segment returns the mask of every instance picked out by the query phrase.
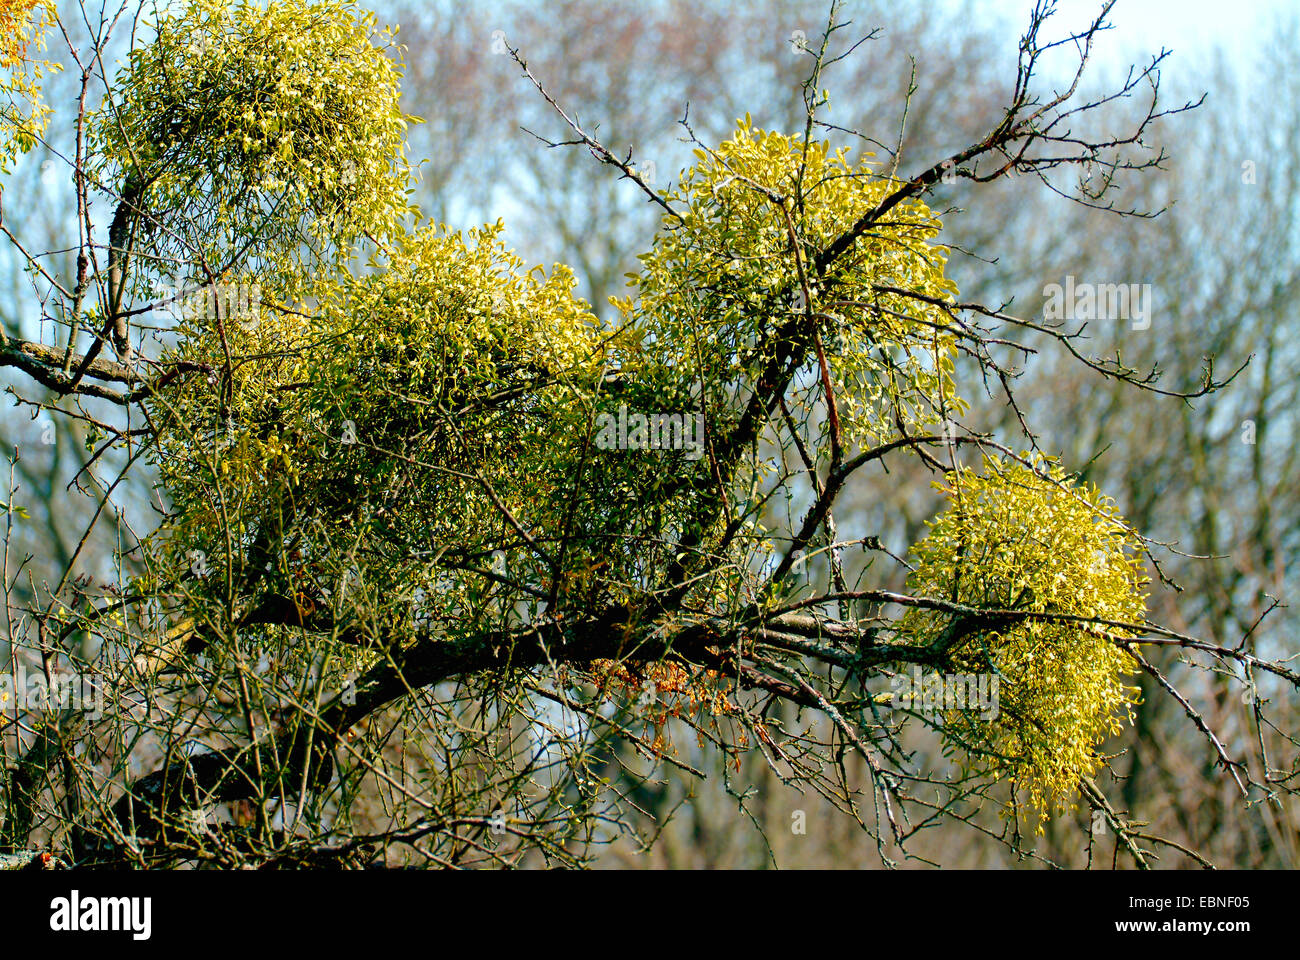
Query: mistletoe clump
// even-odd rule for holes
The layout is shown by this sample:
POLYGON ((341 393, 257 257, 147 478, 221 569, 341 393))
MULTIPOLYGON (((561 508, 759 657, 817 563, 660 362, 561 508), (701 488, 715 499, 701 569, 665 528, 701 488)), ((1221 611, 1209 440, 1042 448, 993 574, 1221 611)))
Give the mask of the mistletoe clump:
POLYGON ((46 128, 51 110, 41 101, 40 84, 45 72, 58 70, 60 66, 31 57, 32 50, 44 49, 45 33, 52 20, 51 13, 40 0, 0 0, 0 172, 5 172, 17 156, 30 150, 46 128))
POLYGON ((999 711, 986 714, 952 710, 945 715, 946 733, 1025 790, 1035 808, 1065 807, 1081 781, 1099 766, 1098 746, 1130 719, 1136 688, 1124 682, 1137 663, 1117 640, 1133 635, 1122 627, 1100 626, 1098 622, 1140 623, 1146 607, 1140 541, 1122 519, 1111 500, 1043 458, 1021 463, 986 457, 982 475, 963 467, 939 484, 949 506, 930 524, 930 533, 911 549, 918 563, 908 583, 916 594, 983 610, 1008 611, 1008 616, 987 615, 964 622, 969 628, 953 632, 952 614, 916 607, 905 616, 902 629, 912 642, 927 645, 946 635, 958 638, 947 651, 949 668, 958 673, 994 672, 999 678, 999 711))
POLYGON ((951 373, 954 342, 942 304, 953 302, 958 288, 944 275, 948 250, 936 242, 942 225, 922 200, 908 199, 896 205, 872 231, 856 240, 851 255, 820 265, 816 256, 897 189, 897 182, 878 169, 867 153, 855 162, 846 148, 753 127, 747 115, 731 138, 710 151, 696 150, 698 161, 665 198, 687 208, 680 221, 669 218, 632 282, 637 291, 637 322, 619 342, 631 346, 628 362, 657 382, 674 385, 676 394, 701 391, 722 411, 739 384, 746 394, 784 360, 819 338, 839 400, 845 442, 862 444, 892 438, 899 417, 909 427, 936 423, 967 408, 955 394, 951 373))
MULTIPOLYGON (((166 537, 158 541, 163 568, 174 568, 197 549, 212 558, 227 553, 222 531, 233 525, 243 534, 233 559, 246 594, 286 594, 339 600, 342 581, 382 592, 384 605, 405 604, 404 622, 446 615, 482 598, 482 575, 503 543, 519 541, 503 512, 528 529, 550 530, 561 522, 554 491, 563 483, 568 446, 585 409, 574 401, 600 372, 594 320, 566 268, 530 270, 501 243, 499 223, 462 235, 431 224, 404 237, 369 272, 318 277, 310 285, 311 305, 276 302, 284 291, 271 291, 254 316, 222 325, 200 318, 180 325, 180 346, 165 360, 197 371, 154 397, 159 472, 172 509, 166 537)), ((509 558, 512 578, 525 578, 530 553, 516 549, 509 558)))
POLYGON ((107 101, 91 121, 98 162, 95 174, 135 210, 147 211, 167 228, 157 232, 155 252, 194 260, 197 251, 224 265, 244 251, 264 257, 263 274, 280 259, 300 257, 299 242, 342 248, 361 235, 385 235, 408 210, 404 134, 410 119, 399 111, 400 62, 389 31, 377 29, 375 17, 347 0, 274 0, 268 3, 194 0, 159 16, 154 42, 134 49, 116 84, 121 99, 107 101))

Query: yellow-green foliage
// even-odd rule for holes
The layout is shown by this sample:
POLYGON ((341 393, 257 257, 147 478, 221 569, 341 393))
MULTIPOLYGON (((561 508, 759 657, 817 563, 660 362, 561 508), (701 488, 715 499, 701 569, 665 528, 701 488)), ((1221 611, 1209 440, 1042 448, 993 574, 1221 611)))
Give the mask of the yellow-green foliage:
MULTIPOLYGON (((228 389, 196 375, 158 399, 153 408, 159 424, 160 469, 176 509, 169 540, 171 551, 224 549, 218 531, 233 521, 244 545, 286 521, 299 531, 298 548, 325 581, 353 562, 355 544, 365 543, 366 577, 390 591, 428 585, 430 557, 441 547, 467 549, 501 540, 505 521, 487 491, 531 529, 543 526, 564 506, 551 496, 568 459, 560 452, 578 430, 568 421, 573 381, 596 381, 600 368, 595 319, 572 291, 575 280, 568 269, 530 270, 501 244, 499 224, 461 235, 429 226, 398 240, 390 255, 361 276, 326 275, 311 285, 312 305, 290 310, 275 306, 271 290, 258 316, 226 324, 224 335, 211 320, 185 324, 176 360, 210 366, 221 379, 228 354, 233 362, 228 389)), ((446 583, 436 602, 454 606, 457 592, 446 583)))
POLYGON ((273 0, 269 3, 193 0, 159 16, 154 42, 136 48, 115 83, 120 99, 107 101, 92 120, 91 131, 99 156, 96 175, 119 191, 130 177, 149 186, 143 204, 167 227, 156 242, 192 260, 199 251, 218 269, 246 245, 269 260, 300 255, 299 240, 345 245, 365 233, 383 235, 408 211, 404 136, 408 120, 399 109, 400 62, 389 31, 378 31, 374 15, 358 9, 351 0, 273 0), (184 242, 167 242, 177 232, 184 242))
MULTIPOLYGON (((918 595, 980 607, 1064 614, 1130 623, 1141 622, 1145 608, 1140 545, 1109 500, 1092 485, 1075 481, 1048 460, 1036 461, 1036 471, 1014 462, 986 458, 982 475, 964 468, 941 485, 949 506, 930 524, 930 534, 912 548, 917 563, 908 585, 918 595)), ((1065 805, 1074 795, 1080 777, 1091 774, 1099 762, 1096 749, 1129 715, 1135 689, 1124 681, 1136 665, 1131 656, 1089 624, 1029 619, 1004 628, 975 632, 951 650, 951 673, 995 671, 999 677, 1000 714, 990 721, 973 711, 950 711, 945 718, 949 733, 986 758, 994 771, 1007 773, 1039 809, 1065 805)), ((904 632, 914 643, 930 643, 945 630, 950 614, 913 608, 904 618, 904 632)), ((1129 636, 1122 628, 1104 628, 1113 635, 1129 636)))
POLYGON ((665 228, 632 281, 639 291, 635 337, 628 363, 662 380, 701 381, 717 394, 737 382, 750 387, 769 355, 751 349, 782 324, 803 313, 801 271, 812 287, 809 307, 831 350, 830 363, 848 443, 865 443, 894 435, 893 401, 909 427, 938 422, 965 409, 952 388, 952 337, 936 333, 932 324, 949 325, 949 318, 935 305, 875 289, 892 286, 950 302, 957 290, 944 275, 947 249, 934 243, 941 225, 921 200, 901 202, 818 282, 811 259, 897 188, 897 182, 878 173, 867 155, 853 164, 845 148, 753 128, 747 116, 731 138, 711 152, 696 151, 699 162, 683 175, 680 186, 667 196, 687 207, 683 224, 665 216, 665 228))
MULTIPOLYGON (((674 456, 626 456, 592 449, 597 415, 621 404, 643 412, 707 410, 709 441, 726 438, 752 396, 789 378, 784 398, 806 418, 826 401, 811 334, 824 341, 846 446, 869 447, 966 411, 953 386, 955 345, 939 220, 917 199, 898 204, 819 277, 811 260, 899 186, 863 157, 741 123, 732 139, 700 157, 669 196, 685 219, 667 219, 624 301, 622 329, 609 345, 566 268, 530 270, 501 244, 501 224, 462 236, 432 227, 400 231, 404 182, 396 68, 371 41, 373 21, 344 0, 253 5, 194 0, 160 22, 158 41, 132 54, 121 114, 109 108, 94 127, 105 152, 101 171, 145 178, 150 209, 185 213, 173 223, 203 252, 229 253, 251 243, 260 262, 237 263, 226 281, 257 277, 266 306, 237 323, 193 317, 164 361, 187 365, 150 403, 158 466, 172 510, 150 553, 159 582, 187 587, 219 607, 232 614, 268 591, 334 599, 337 616, 371 615, 389 639, 411 623, 474 624, 494 602, 487 558, 503 542, 518 602, 573 602, 585 610, 656 588, 691 548, 708 559, 686 606, 711 611, 739 606, 763 540, 761 505, 736 521, 744 535, 719 544, 718 498, 738 507, 761 502, 761 457, 721 465, 674 456), (364 273, 308 269, 297 258, 304 223, 326 249, 341 249, 363 232, 385 233, 384 255, 364 273), (343 575, 356 575, 371 604, 340 602, 343 575), (193 550, 223 576, 185 577, 193 550)), ((947 477, 948 506, 915 549, 914 593, 969 605, 1135 622, 1144 612, 1139 544, 1100 492, 1043 461, 1037 471, 989 459, 982 475, 965 469, 947 477)), ((1081 622, 1023 620, 970 634, 948 652, 947 669, 1000 675, 1000 716, 949 712, 946 731, 994 774, 1009 776, 1040 810, 1066 802, 1132 704, 1131 657, 1081 622)), ((930 644, 951 625, 951 613, 912 608, 901 625, 911 643, 930 644)), ((810 438, 824 465, 827 436, 810 438)))
POLYGON ((30 57, 32 49, 43 50, 46 32, 53 15, 40 0, 0 0, 0 172, 6 172, 17 155, 31 149, 45 129, 51 111, 41 102, 39 84, 45 70, 58 70, 58 66, 30 57))

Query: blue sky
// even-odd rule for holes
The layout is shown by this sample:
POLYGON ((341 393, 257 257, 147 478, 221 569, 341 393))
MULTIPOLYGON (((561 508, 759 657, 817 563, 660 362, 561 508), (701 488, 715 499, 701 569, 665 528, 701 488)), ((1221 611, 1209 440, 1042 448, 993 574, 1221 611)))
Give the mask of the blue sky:
MULTIPOLYGON (((1228 52, 1238 57, 1248 56, 1250 50, 1268 36, 1278 14, 1300 14, 1300 3, 1295 0, 1238 0, 1230 4, 1217 0, 1119 0, 1109 17, 1116 28, 1109 33, 1099 52, 1102 58, 1158 51, 1161 45, 1181 54, 1205 54, 1218 42, 1223 44, 1228 52)), ((1059 0, 1056 18, 1070 26, 1082 25, 1094 16, 1100 5, 1099 0, 1059 0)), ((984 0, 988 6, 995 7, 1018 23, 1026 23, 1034 0, 984 0)))

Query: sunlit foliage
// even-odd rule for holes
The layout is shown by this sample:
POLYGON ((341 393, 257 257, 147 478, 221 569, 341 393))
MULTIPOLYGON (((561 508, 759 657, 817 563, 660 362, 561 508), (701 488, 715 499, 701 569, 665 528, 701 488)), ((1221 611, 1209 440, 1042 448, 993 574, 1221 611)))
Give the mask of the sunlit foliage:
POLYGON ((40 99, 40 81, 45 72, 58 67, 31 57, 32 51, 43 49, 45 42, 45 33, 51 23, 51 14, 42 0, 0 0, 0 172, 5 172, 17 155, 31 150, 46 127, 51 110, 40 99))
POLYGON ((846 148, 754 128, 747 116, 731 138, 710 152, 696 150, 698 161, 669 196, 688 205, 681 224, 669 219, 636 277, 638 321, 623 340, 634 348, 628 363, 674 388, 677 395, 703 392, 725 410, 728 395, 739 386, 752 388, 784 344, 770 335, 784 323, 805 315, 818 326, 840 401, 845 443, 866 444, 895 436, 895 410, 909 428, 935 423, 966 409, 952 388, 952 335, 935 331, 945 322, 939 307, 881 289, 907 290, 947 302, 956 295, 956 286, 943 275, 947 250, 937 242, 941 225, 922 201, 902 202, 843 261, 817 278, 813 256, 893 191, 897 184, 877 168, 869 153, 853 163, 846 148))
MULTIPOLYGON (((977 626, 948 650, 953 673, 995 672, 1000 679, 1000 710, 992 721, 973 711, 950 711, 945 718, 951 733, 995 773, 1008 773, 1039 809, 1071 799, 1080 780, 1099 766, 1097 747, 1129 718, 1135 689, 1124 681, 1137 668, 1133 658, 1107 636, 1133 636, 1125 627, 1098 627, 1094 621, 1139 624, 1145 612, 1141 544, 1107 498, 1091 484, 1077 482, 1051 461, 1037 461, 1034 470, 1015 462, 986 458, 982 475, 964 468, 939 485, 949 503, 913 550, 918 564, 909 584, 918 594, 977 608, 1048 615, 977 626)), ((914 643, 931 643, 947 629, 952 616, 915 608, 904 617, 905 632, 914 643)))
POLYGON ((157 263, 155 275, 169 275, 168 267, 204 260, 223 269, 255 268, 263 276, 322 259, 334 264, 359 236, 384 237, 408 211, 404 134, 409 120, 399 109, 400 52, 391 33, 349 0, 275 0, 269 3, 192 0, 181 8, 161 8, 153 41, 134 48, 115 85, 117 93, 90 119, 99 179, 150 212, 152 255, 175 260, 157 263))

